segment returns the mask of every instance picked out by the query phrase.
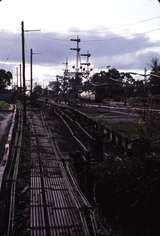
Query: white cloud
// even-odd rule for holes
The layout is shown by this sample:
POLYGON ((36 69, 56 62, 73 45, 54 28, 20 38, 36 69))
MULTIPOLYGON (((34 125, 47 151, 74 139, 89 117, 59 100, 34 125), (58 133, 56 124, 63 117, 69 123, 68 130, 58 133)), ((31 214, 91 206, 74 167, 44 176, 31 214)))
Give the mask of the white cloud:
MULTIPOLYGON (((119 1, 115 0, 109 1, 111 0, 80 0, 82 1, 70 0, 67 1, 63 0, 44 0, 46 1, 38 0, 3 0, 0 4, 0 16, 1 28, 16 31, 20 30, 20 22, 24 19, 26 28, 39 28, 51 31, 66 31, 73 27, 81 29, 88 29, 86 30, 97 28, 108 27, 112 29, 116 26, 120 26, 132 22, 146 18, 148 18, 159 15, 159 6, 157 1, 141 0, 142 1, 136 0, 132 1, 128 0, 123 0, 119 1)), ((149 27, 149 26, 153 27, 160 24, 154 21, 155 22, 149 22, 146 24, 142 24, 126 27, 130 29, 128 30, 134 31, 139 30, 143 31, 149 27)))
POLYGON ((126 68, 130 66, 134 69, 134 66, 139 67, 143 66, 145 60, 145 56, 150 55, 155 50, 154 47, 158 47, 157 42, 152 44, 149 39, 155 40, 159 39, 159 32, 150 33, 148 38, 143 35, 127 38, 121 37, 117 41, 107 39, 107 35, 116 36, 129 35, 136 32, 144 32, 153 29, 158 28, 160 19, 156 19, 152 21, 130 24, 128 23, 136 22, 146 18, 151 18, 160 15, 160 7, 158 1, 142 0, 123 0, 119 1, 115 0, 110 1, 108 0, 83 0, 79 1, 73 0, 44 0, 3 0, 0 4, 0 29, 2 30, 15 32, 17 34, 6 33, 0 35, 0 59, 3 63, 12 62, 12 66, 20 61, 21 55, 21 21, 23 20, 25 24, 25 29, 42 29, 41 33, 36 34, 25 34, 26 40, 26 61, 29 62, 29 51, 31 46, 35 52, 40 52, 41 54, 34 57, 34 64, 40 64, 35 66, 34 70, 35 78, 44 80, 53 76, 59 72, 65 58, 69 57, 72 61, 75 55, 69 51, 71 44, 69 41, 55 41, 52 37, 65 39, 64 37, 68 39, 78 31, 80 37, 92 40, 96 39, 100 39, 100 36, 106 40, 103 41, 91 42, 80 44, 84 51, 89 49, 93 55, 93 61, 98 65, 102 66, 106 64, 110 64, 126 68), (49 37, 40 39, 40 35, 49 37), (143 50, 150 50, 149 52, 143 50))

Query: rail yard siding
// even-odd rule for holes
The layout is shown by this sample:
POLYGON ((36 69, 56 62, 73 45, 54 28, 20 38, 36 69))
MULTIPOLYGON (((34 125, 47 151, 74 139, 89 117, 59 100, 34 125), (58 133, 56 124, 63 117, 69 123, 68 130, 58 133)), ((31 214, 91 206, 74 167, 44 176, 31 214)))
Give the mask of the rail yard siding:
POLYGON ((88 124, 88 125, 92 131, 93 134, 95 134, 100 131, 100 132, 104 133, 102 134, 104 143, 105 146, 105 140, 108 141, 110 141, 115 144, 122 147, 125 151, 132 148, 134 140, 132 140, 125 136, 111 129, 110 127, 100 124, 100 122, 96 120, 92 119, 89 117, 84 113, 75 109, 71 108, 72 112, 75 113, 76 118, 82 122, 84 122, 84 124, 88 124))
POLYGON ((125 152, 132 149, 135 143, 139 143, 139 140, 137 139, 131 139, 123 134, 117 132, 107 125, 101 124, 101 121, 94 118, 89 117, 87 114, 79 110, 68 106, 66 105, 57 104, 51 101, 47 104, 50 109, 55 110, 67 109, 70 110, 71 114, 74 119, 78 121, 85 126, 88 126, 88 129, 93 137, 94 137, 100 132, 103 139, 104 146, 108 141, 109 141, 116 145, 121 147, 124 151, 125 152))

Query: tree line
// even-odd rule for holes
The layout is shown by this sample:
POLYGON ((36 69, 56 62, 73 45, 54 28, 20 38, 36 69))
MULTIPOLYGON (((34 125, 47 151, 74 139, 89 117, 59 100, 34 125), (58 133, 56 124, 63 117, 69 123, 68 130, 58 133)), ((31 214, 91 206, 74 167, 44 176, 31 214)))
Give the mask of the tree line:
POLYGON ((49 87, 54 97, 58 97, 63 100, 72 99, 78 98, 82 92, 90 92, 95 94, 95 100, 100 103, 104 99, 112 99, 126 102, 129 98, 134 97, 139 97, 143 99, 150 97, 158 97, 160 94, 160 63, 158 58, 152 58, 150 65, 150 72, 148 75, 142 74, 141 79, 137 79, 131 74, 135 73, 127 72, 121 72, 115 68, 111 68, 106 71, 105 70, 95 73, 89 77, 83 72, 79 72, 73 76, 64 73, 64 76, 57 76, 56 81, 49 81, 49 87))

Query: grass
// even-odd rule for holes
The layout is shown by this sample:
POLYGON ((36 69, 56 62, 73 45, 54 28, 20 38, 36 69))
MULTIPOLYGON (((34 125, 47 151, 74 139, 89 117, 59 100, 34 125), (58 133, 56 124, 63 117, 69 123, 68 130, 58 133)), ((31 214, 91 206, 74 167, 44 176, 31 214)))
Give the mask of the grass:
POLYGON ((8 104, 8 103, 4 101, 0 101, 0 110, 9 110, 10 106, 10 104, 8 104))
POLYGON ((128 137, 129 138, 139 138, 139 136, 141 136, 143 132, 144 134, 144 129, 143 125, 137 123, 131 122, 121 122, 117 123, 111 123, 108 125, 112 128, 111 129, 119 133, 128 137))

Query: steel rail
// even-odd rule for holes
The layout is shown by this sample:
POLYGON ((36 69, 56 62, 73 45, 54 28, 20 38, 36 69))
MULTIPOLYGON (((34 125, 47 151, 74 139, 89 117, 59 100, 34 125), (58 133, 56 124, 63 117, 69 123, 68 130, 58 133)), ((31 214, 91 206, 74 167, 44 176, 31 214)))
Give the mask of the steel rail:
POLYGON ((61 111, 61 114, 71 121, 72 122, 76 124, 79 128, 90 140, 95 141, 95 138, 88 133, 81 125, 78 121, 73 120, 72 117, 65 113, 66 112, 61 111))
POLYGON ((63 116, 58 113, 55 111, 55 113, 62 121, 69 131, 71 135, 76 141, 85 152, 89 151, 88 150, 86 147, 79 139, 74 133, 72 129, 68 123, 63 117, 63 116))
POLYGON ((8 157, 12 154, 11 153, 13 147, 12 143, 14 134, 14 130, 17 123, 16 122, 17 110, 16 106, 15 106, 10 127, 8 135, 8 137, 7 141, 5 145, 5 148, 2 161, 1 160, 0 167, 1 176, 0 183, 0 190, 3 189, 3 188, 5 184, 7 174, 8 176, 9 169, 11 165, 10 163, 14 162, 12 161, 14 160, 8 157))
POLYGON ((7 181, 9 184, 10 191, 9 206, 8 220, 7 227, 7 234, 5 235, 9 236, 13 235, 14 223, 15 205, 16 186, 17 177, 18 175, 18 171, 20 159, 20 155, 22 139, 23 121, 22 113, 20 109, 18 109, 18 122, 17 129, 15 137, 15 142, 13 148, 13 152, 10 157, 12 160, 11 164, 10 162, 10 168, 7 177, 7 181))
MULTIPOLYGON (((38 158, 40 173, 40 179, 42 188, 41 189, 42 193, 42 197, 44 206, 43 210, 44 208, 44 219, 46 227, 46 232, 47 236, 51 236, 51 234, 49 228, 49 219, 47 210, 46 205, 47 207, 47 202, 45 192, 45 188, 43 173, 43 166, 41 158, 41 154, 39 150, 39 148, 37 148, 38 158)), ((37 132, 34 126, 33 127, 33 122, 32 124, 32 129, 34 132, 37 145, 37 147, 40 147, 40 144, 38 139, 37 132)))
MULTIPOLYGON (((69 164, 65 162, 65 170, 69 179, 70 184, 72 185, 75 190, 76 194, 77 192, 85 207, 87 207, 88 209, 92 209, 91 205, 86 198, 79 187, 79 186, 74 176, 73 172, 72 172, 69 164)), ((65 160, 62 157, 63 154, 62 154, 56 141, 55 139, 55 144, 57 152, 57 156, 58 154, 61 158, 61 159, 65 160)))
MULTIPOLYGON (((67 172, 65 167, 62 162, 60 162, 61 170, 62 170, 62 174, 64 178, 66 185, 68 189, 76 207, 79 212, 81 220, 83 224, 83 228, 85 231, 85 235, 90 235, 87 223, 83 214, 84 209, 91 209, 91 206, 80 190, 75 182, 76 181, 72 181, 72 186, 70 181, 71 180, 69 180, 67 172), (74 193, 79 193, 75 195, 74 193), (83 208, 82 205, 82 201, 83 203, 83 208), (81 202, 80 200, 81 198, 81 202)), ((65 158, 63 156, 62 152, 61 152, 55 139, 53 141, 52 139, 52 135, 49 128, 48 127, 47 122, 46 124, 46 119, 44 119, 44 112, 43 114, 43 123, 45 127, 46 127, 48 132, 48 136, 50 137, 51 143, 55 153, 58 160, 65 160, 65 158)), ((71 175, 70 176, 71 178, 71 175)))
MULTIPOLYGON (((71 169, 69 172, 69 165, 68 161, 66 166, 65 158, 64 158, 62 153, 55 138, 53 140, 53 136, 49 127, 48 126, 44 117, 44 112, 43 114, 43 119, 49 134, 50 139, 51 137, 51 142, 53 146, 55 152, 58 159, 63 160, 61 168, 62 168, 62 172, 67 185, 73 200, 79 212, 81 220, 83 224, 83 227, 85 230, 86 235, 90 235, 85 213, 87 212, 91 212, 92 210, 92 208, 90 204, 80 189, 75 178, 74 179, 74 175, 71 171, 71 169)), ((94 225, 92 220, 91 220, 93 228, 96 229, 96 226, 94 225)), ((91 235, 96 235, 96 231, 94 230, 93 229, 94 234, 91 235)))
POLYGON ((75 178, 71 167, 67 164, 66 169, 67 169, 67 173, 68 173, 74 186, 76 190, 76 194, 77 192, 82 200, 83 200, 85 207, 83 210, 86 215, 86 212, 89 216, 90 222, 91 220, 92 230, 92 235, 96 235, 97 229, 98 228, 97 225, 93 212, 93 208, 90 204, 86 199, 84 195, 79 187, 79 186, 76 179, 75 178))
MULTIPOLYGON (((42 186, 43 184, 40 186, 44 188, 44 194, 46 195, 47 199, 51 199, 53 197, 55 198, 56 204, 55 209, 53 205, 53 207, 55 216, 55 218, 52 217, 48 219, 50 224, 48 228, 52 231, 52 227, 57 233, 53 234, 56 235, 60 235, 57 227, 62 227, 62 231, 64 236, 66 235, 66 233, 70 235, 90 235, 89 232, 88 228, 85 222, 85 218, 80 216, 82 215, 80 213, 79 216, 81 220, 81 226, 76 225, 76 223, 74 219, 75 217, 75 209, 77 209, 76 215, 79 211, 79 205, 73 194, 73 189, 69 182, 68 178, 65 172, 66 172, 62 162, 62 158, 60 157, 59 156, 58 152, 56 149, 55 144, 52 139, 53 134, 51 134, 46 121, 42 115, 41 118, 41 122, 43 126, 43 130, 44 128, 47 134, 48 133, 48 141, 50 144, 50 148, 52 145, 52 150, 55 155, 55 159, 52 160, 56 160, 58 164, 58 168, 55 173, 55 175, 57 171, 63 175, 60 177, 62 182, 63 179, 63 184, 61 183, 58 184, 59 187, 61 192, 61 195, 57 195, 59 193, 55 191, 55 192, 51 194, 52 189, 51 187, 51 191, 47 191, 48 187, 52 185, 48 182, 49 185, 42 186), (68 196, 66 200, 69 201, 66 209, 61 207, 65 204, 61 204, 61 196, 66 193, 64 191, 68 191, 68 196), (73 228, 77 231, 73 234, 70 234, 71 227, 75 227, 73 228), (73 226, 71 225, 70 221, 75 222, 73 226), (66 226, 62 226, 65 224, 64 223, 63 221, 65 221, 66 226), (61 213, 57 211, 59 209, 60 209, 61 213), (54 224, 52 220, 52 218, 55 222, 54 224), (58 206, 61 208, 57 208, 58 206), (62 214, 61 216, 58 214, 62 214)), ((50 164, 46 161, 45 163, 46 158, 44 156, 44 160, 41 160, 41 164, 43 164, 43 172, 44 170, 45 172, 45 168, 44 164, 48 165, 50 164)), ((49 205, 44 206, 44 204, 42 201, 44 207, 46 208, 48 215, 50 215, 49 209, 50 209, 49 205)), ((56 174, 55 177, 54 176, 48 177, 50 181, 56 177, 56 174)), ((49 171, 48 167, 47 167, 46 171, 49 171)), ((49 200, 47 201, 51 201, 53 200, 49 200)), ((45 230, 43 227, 42 228, 45 230)))
POLYGON ((49 137, 51 138, 51 142, 57 157, 59 160, 63 160, 62 165, 61 167, 63 171, 62 172, 67 185, 71 195, 79 212, 80 212, 81 221, 83 222, 83 226, 85 230, 87 235, 91 235, 88 228, 88 224, 86 220, 86 213, 88 214, 91 222, 92 228, 92 235, 96 235, 97 226, 96 223, 95 218, 94 218, 92 209, 93 209, 91 205, 86 198, 80 189, 72 170, 68 162, 66 163, 62 153, 55 138, 53 138, 53 136, 47 124, 43 112, 43 114, 41 114, 43 121, 44 125, 47 128, 49 137))

